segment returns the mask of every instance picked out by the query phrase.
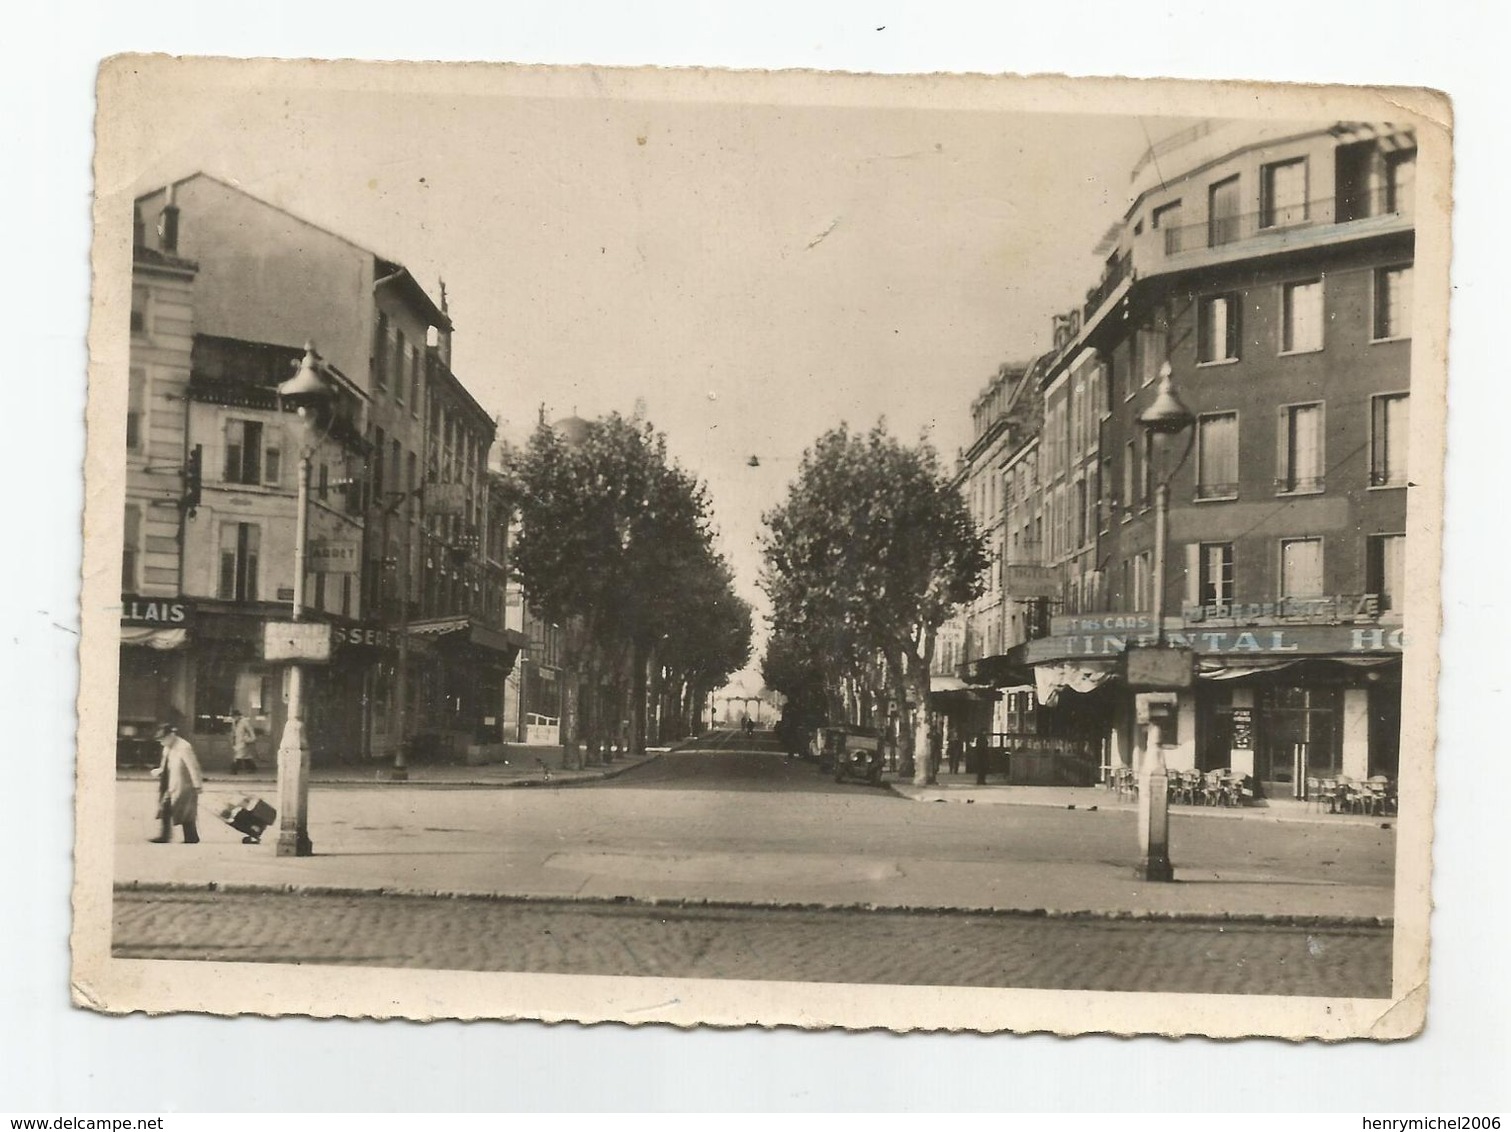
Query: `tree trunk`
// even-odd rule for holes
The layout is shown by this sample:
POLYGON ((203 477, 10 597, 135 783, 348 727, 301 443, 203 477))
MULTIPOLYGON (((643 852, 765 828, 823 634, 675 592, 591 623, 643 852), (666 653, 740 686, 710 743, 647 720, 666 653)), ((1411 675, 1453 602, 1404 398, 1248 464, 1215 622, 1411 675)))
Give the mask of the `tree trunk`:
POLYGON ((648 668, 648 650, 637 641, 631 649, 630 670, 627 688, 629 699, 629 719, 628 754, 643 755, 646 747, 647 724, 648 668))
POLYGON ((923 772, 915 774, 915 785, 932 786, 937 784, 938 754, 931 743, 932 723, 929 700, 931 667, 936 631, 926 624, 922 631, 921 649, 907 655, 911 689, 916 707, 913 735, 916 747, 922 754, 923 772))

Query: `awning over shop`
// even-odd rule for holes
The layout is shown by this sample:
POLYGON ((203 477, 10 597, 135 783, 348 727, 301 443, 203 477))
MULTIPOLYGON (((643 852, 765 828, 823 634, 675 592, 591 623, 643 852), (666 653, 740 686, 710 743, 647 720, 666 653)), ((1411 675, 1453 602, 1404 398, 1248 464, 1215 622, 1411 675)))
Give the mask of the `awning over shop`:
POLYGON ((121 629, 121 644, 163 650, 173 650, 186 647, 188 639, 188 634, 186 628, 156 628, 143 626, 123 625, 121 629))
POLYGON ((473 646, 499 655, 500 661, 506 666, 511 666, 515 658, 528 641, 519 631, 509 629, 499 630, 479 623, 473 618, 462 616, 411 622, 408 629, 413 636, 433 640, 440 646, 460 644, 473 646))
POLYGON ((1032 669, 1023 661, 1024 645, 1011 648, 1007 653, 982 657, 965 663, 959 670, 966 683, 979 686, 987 686, 998 689, 1032 684, 1034 680, 1032 669))
POLYGON ((957 677, 945 674, 930 674, 930 700, 949 701, 965 701, 988 702, 997 700, 1000 696, 994 689, 986 686, 969 684, 957 677))
POLYGON ((1054 706, 1062 690, 1067 689, 1080 693, 1090 692, 1112 680, 1116 674, 1116 663, 1109 661, 1086 661, 1040 664, 1034 668, 1035 690, 1039 703, 1045 706, 1054 706))

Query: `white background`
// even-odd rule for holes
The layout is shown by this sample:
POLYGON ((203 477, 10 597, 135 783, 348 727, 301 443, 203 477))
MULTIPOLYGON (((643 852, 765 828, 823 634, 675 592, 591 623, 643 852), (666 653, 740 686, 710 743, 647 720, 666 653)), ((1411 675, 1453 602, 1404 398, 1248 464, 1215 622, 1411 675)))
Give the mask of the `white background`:
POLYGON ((1024 5, 756 4, 729 10, 671 3, 527 5, 269 0, 224 12, 178 0, 126 6, 68 0, 6 16, 7 65, 0 72, 0 199, 8 229, 3 287, 12 344, 3 357, 10 534, 6 554, 8 736, 0 824, 1 1112, 778 1108, 1351 1110, 1383 1113, 1505 1110, 1508 1106, 1508 833, 1511 797, 1504 753, 1507 614, 1503 521, 1507 361, 1491 340, 1507 318, 1495 268, 1506 261, 1506 119, 1498 107, 1500 9, 1488 2, 1208 4, 1202 0, 1024 5), (101 57, 123 51, 219 54, 920 71, 1050 72, 1429 85, 1455 98, 1457 163, 1450 435, 1432 995, 1426 1035, 1391 1046, 1014 1037, 850 1035, 568 1027, 100 1017, 70 1008, 67 989, 74 706, 94 67, 101 57))

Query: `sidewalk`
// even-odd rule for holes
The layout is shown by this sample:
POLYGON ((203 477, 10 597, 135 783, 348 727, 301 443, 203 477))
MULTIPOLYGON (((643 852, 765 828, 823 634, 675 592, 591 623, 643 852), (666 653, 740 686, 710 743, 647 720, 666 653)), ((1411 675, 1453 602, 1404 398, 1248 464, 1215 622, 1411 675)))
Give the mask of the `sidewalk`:
MULTIPOLYGON (((309 775, 312 786, 384 786, 439 789, 527 787, 541 785, 559 786, 606 780, 653 761, 677 747, 648 747, 643 757, 620 756, 610 763, 577 770, 562 769, 560 748, 525 749, 510 760, 482 765, 414 763, 407 767, 407 778, 396 779, 389 762, 313 767, 309 775)), ((277 789, 276 758, 263 759, 254 772, 233 774, 225 767, 204 767, 207 789, 219 792, 238 787, 277 789)), ((144 768, 125 768, 117 771, 117 781, 152 780, 150 772, 144 768)))
MULTIPOLYGON (((1029 806, 1069 809, 1137 812, 1137 799, 1100 786, 1082 787, 1009 785, 998 782, 978 786, 974 774, 940 772, 936 786, 918 787, 890 772, 883 776, 883 783, 899 795, 915 802, 1029 806)), ((1394 826, 1396 815, 1385 816, 1326 812, 1298 799, 1267 799, 1238 808, 1175 803, 1170 806, 1170 813, 1230 820, 1254 820, 1272 822, 1299 822, 1330 825, 1394 826)))

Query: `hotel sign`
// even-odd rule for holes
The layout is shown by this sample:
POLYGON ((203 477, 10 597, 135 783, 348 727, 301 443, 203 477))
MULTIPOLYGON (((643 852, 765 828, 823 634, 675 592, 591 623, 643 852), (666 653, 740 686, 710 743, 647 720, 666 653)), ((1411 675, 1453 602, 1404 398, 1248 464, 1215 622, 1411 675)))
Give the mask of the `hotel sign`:
MULTIPOLYGON (((1281 627, 1217 628, 1169 627, 1168 619, 1163 644, 1178 649, 1191 649, 1200 656, 1250 656, 1272 658, 1343 654, 1370 655, 1400 654, 1405 645, 1404 629, 1396 626, 1300 625, 1281 627)), ((1118 657, 1130 647, 1147 648, 1160 644, 1151 625, 1141 629, 1090 629, 1072 634, 1060 634, 1027 643, 1025 662, 1032 663, 1052 659, 1118 657)))

